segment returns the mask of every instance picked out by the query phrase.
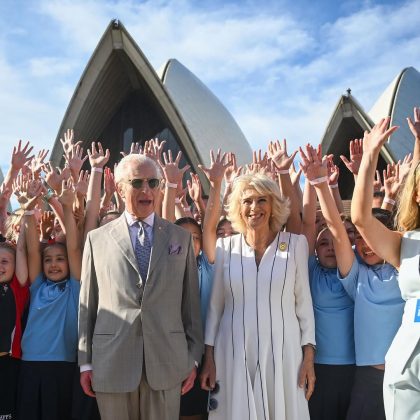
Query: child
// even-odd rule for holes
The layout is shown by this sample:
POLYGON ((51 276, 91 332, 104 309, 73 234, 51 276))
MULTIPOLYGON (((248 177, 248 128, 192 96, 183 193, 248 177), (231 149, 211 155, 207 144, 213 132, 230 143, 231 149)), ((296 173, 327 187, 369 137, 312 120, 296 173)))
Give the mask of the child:
MULTIPOLYGON (((48 246, 41 252, 33 212, 33 202, 29 199, 23 204, 27 245, 31 300, 27 324, 22 341, 22 362, 19 387, 19 407, 18 418, 25 420, 50 418, 64 420, 71 419, 71 411, 73 379, 76 367, 78 332, 77 328, 79 291, 80 290, 81 252, 77 235, 77 230, 72 210, 74 195, 70 181, 63 181, 62 192, 59 199, 63 207, 66 230, 66 245, 57 242, 48 246)), ((40 196, 40 185, 31 186, 35 197, 40 196)), ((24 187, 23 195, 29 195, 24 187)), ((40 181, 31 181, 36 184, 40 181)))
POLYGON ((311 420, 340 420, 345 418, 350 401, 355 368, 354 329, 353 325, 354 303, 338 279, 337 270, 345 273, 350 270, 354 256, 351 246, 334 200, 329 190, 327 182, 327 167, 321 165, 319 155, 315 155, 315 162, 306 158, 315 151, 308 146, 306 154, 301 150, 303 171, 307 179, 304 192, 303 221, 303 229, 309 245, 309 264, 310 286, 314 309, 317 350, 315 356, 315 373, 317 378, 314 392, 309 402, 311 420), (319 197, 322 213, 316 215, 316 193, 319 197), (322 219, 326 226, 318 234, 317 218, 322 219), (322 179, 322 183, 311 185, 314 181, 322 179))
POLYGON ((27 283, 27 276, 28 278, 24 239, 24 235, 20 235, 17 244, 17 248, 12 244, 8 242, 4 242, 0 243, 0 370, 1 374, 0 389, 0 418, 16 419, 16 395, 21 353, 22 321, 22 317, 28 301, 29 295, 29 289, 27 283))

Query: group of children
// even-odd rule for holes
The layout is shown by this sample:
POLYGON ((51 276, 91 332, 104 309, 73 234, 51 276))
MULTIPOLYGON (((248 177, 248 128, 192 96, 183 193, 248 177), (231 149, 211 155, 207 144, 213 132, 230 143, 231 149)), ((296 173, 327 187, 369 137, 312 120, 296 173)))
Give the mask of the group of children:
MULTIPOLYGON (((132 146, 130 153, 142 153, 156 160, 162 169, 162 183, 178 184, 178 188, 162 188, 161 201, 155 212, 191 232, 199 273, 199 284, 203 329, 211 292, 217 238, 235 234, 223 211, 233 182, 242 173, 262 172, 279 182, 282 193, 289 198, 292 211, 286 229, 306 236, 310 250, 309 270, 316 329, 315 390, 309 402, 311 420, 384 419, 383 386, 386 354, 401 324, 404 308, 398 281, 398 270, 378 252, 364 221, 371 217, 394 231, 399 192, 417 167, 420 157, 417 142, 420 138, 419 110, 415 109, 415 122, 409 121, 416 145, 413 156, 395 165, 390 165, 384 175, 385 196, 380 208, 373 208, 374 190, 367 151, 377 148, 378 138, 392 133, 386 129, 389 120, 384 120, 361 140, 351 142, 349 158, 342 158, 354 175, 356 185, 351 217, 344 215, 338 188, 339 171, 331 156, 323 157, 320 149, 307 145, 300 149, 300 171, 296 172, 293 165, 294 154, 288 156, 285 142, 270 143, 267 154, 254 153, 253 163, 239 168, 233 153, 210 152, 210 167, 199 166, 210 185, 209 196, 203 199, 200 177, 193 173, 185 185, 187 167, 179 168, 181 153, 174 161, 170 152, 163 152, 165 142, 156 139, 132 146), (299 180, 302 171, 307 180, 302 193, 299 180), (291 175, 286 182, 283 177, 285 169, 291 175)), ((33 156, 30 144, 19 141, 12 153, 11 164, 0 189, 0 340, 0 419, 99 419, 95 400, 83 395, 78 380, 77 355, 78 332, 77 327, 82 253, 84 240, 88 232, 120 216, 124 209, 111 169, 106 167, 110 156, 99 143, 93 143, 86 156, 70 129, 62 140, 66 166, 57 170, 44 161, 48 152, 44 150, 33 156), (12 193, 16 195, 20 208, 8 214, 7 205, 12 193), (87 159, 91 170, 82 170, 87 159)), ((209 397, 200 387, 198 378, 194 388, 181 399, 181 418, 206 419, 209 397)))

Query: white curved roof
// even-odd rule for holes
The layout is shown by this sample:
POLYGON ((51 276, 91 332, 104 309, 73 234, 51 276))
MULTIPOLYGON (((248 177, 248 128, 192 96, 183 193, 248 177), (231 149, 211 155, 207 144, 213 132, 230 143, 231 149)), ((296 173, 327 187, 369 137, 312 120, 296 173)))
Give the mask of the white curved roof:
POLYGON ((186 125, 194 142, 202 162, 209 163, 209 149, 216 150, 220 147, 224 151, 230 151, 236 154, 238 164, 244 164, 252 161, 252 151, 243 133, 230 113, 213 93, 188 69, 175 59, 170 59, 157 73, 186 125))
POLYGON ((407 116, 413 118, 413 108, 420 105, 420 74, 414 67, 410 67, 403 70, 387 87, 371 109, 369 115, 375 123, 381 118, 387 116, 391 116, 391 125, 396 125, 400 127, 391 137, 389 141, 385 146, 392 156, 395 161, 403 159, 405 155, 413 151, 414 139, 406 121, 407 116))

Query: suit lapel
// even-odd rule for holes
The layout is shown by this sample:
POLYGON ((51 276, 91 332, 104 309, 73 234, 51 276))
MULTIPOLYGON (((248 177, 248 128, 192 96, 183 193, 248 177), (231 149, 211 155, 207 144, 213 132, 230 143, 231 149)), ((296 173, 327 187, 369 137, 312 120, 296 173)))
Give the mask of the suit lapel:
POLYGON ((124 213, 119 217, 119 218, 110 231, 110 234, 124 255, 128 260, 136 271, 140 278, 140 275, 137 261, 135 257, 134 252, 129 233, 128 227, 124 213))
POLYGON ((164 251, 168 252, 168 234, 166 230, 165 222, 159 217, 155 215, 154 225, 153 232, 153 243, 150 261, 148 277, 149 278, 151 273, 158 263, 160 258, 164 251))

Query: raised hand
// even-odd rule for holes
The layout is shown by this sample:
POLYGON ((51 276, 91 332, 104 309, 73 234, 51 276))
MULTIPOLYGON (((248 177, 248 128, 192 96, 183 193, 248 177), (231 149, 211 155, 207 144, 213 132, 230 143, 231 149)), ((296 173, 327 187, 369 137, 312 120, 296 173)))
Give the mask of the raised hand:
POLYGON ((179 168, 179 163, 183 152, 179 151, 174 162, 171 150, 169 150, 167 155, 165 151, 163 154, 163 163, 159 159, 158 163, 161 168, 167 183, 182 184, 182 180, 183 174, 191 167, 188 165, 184 166, 183 168, 179 168))
POLYGON ((373 182, 373 186, 374 192, 379 192, 384 191, 384 187, 382 184, 381 177, 379 171, 380 170, 376 170, 376 177, 373 182))
POLYGON ((88 159, 87 154, 83 159, 83 149, 80 145, 76 145, 70 149, 64 156, 67 164, 73 176, 74 180, 76 180, 82 167, 84 162, 88 159))
POLYGON ((79 141, 75 143, 74 142, 74 133, 73 129, 67 129, 64 133, 63 138, 64 136, 64 140, 60 138, 60 142, 61 142, 63 148, 64 154, 68 154, 69 151, 74 147, 81 144, 83 142, 79 141))
POLYGON ((399 171, 399 175, 402 181, 405 179, 409 172, 411 167, 412 161, 412 155, 410 152, 409 154, 405 156, 402 162, 401 161, 397 161, 400 166, 399 171))
POLYGON ((232 164, 229 160, 225 163, 226 159, 226 153, 221 154, 221 150, 219 148, 215 159, 213 150, 210 151, 210 167, 208 168, 203 165, 197 165, 200 169, 207 177, 212 185, 216 183, 222 183, 226 169, 232 164))
POLYGON ((22 140, 19 140, 19 141, 16 147, 15 145, 12 152, 11 160, 11 164, 12 168, 13 169, 17 171, 23 168, 23 167, 26 163, 32 159, 29 155, 33 149, 33 148, 28 141, 22 149, 22 140))
POLYGON ((72 180, 70 178, 67 180, 63 180, 62 183, 62 188, 60 196, 58 198, 63 207, 72 207, 75 197, 75 193, 72 180))
POLYGON ((344 155, 340 155, 340 157, 343 162, 349 170, 351 172, 355 175, 358 175, 358 173, 363 155, 363 139, 357 139, 350 141, 349 149, 350 151, 350 162, 344 155))
POLYGON ((379 152, 384 143, 385 143, 391 134, 395 132, 399 128, 396 126, 394 126, 387 128, 390 122, 390 116, 382 119, 372 128, 371 132, 365 131, 363 141, 363 145, 364 153, 369 152, 379 152))
POLYGON ((317 149, 316 149, 309 144, 305 146, 306 151, 305 153, 300 146, 299 149, 302 163, 299 164, 301 168, 307 179, 311 182, 325 177, 327 182, 328 173, 327 166, 327 158, 322 159, 321 154, 321 149, 320 144, 317 149))
POLYGON ((133 142, 130 147, 130 149, 129 153, 124 153, 126 152, 122 151, 119 153, 124 157, 130 154, 142 154, 142 150, 141 143, 139 142, 133 142))
POLYGON ((116 190, 115 179, 113 174, 110 168, 106 167, 104 171, 104 180, 103 182, 105 195, 108 197, 112 197, 112 196, 116 190))
POLYGON ((89 171, 85 170, 87 171, 80 171, 79 176, 77 182, 74 187, 76 194, 78 194, 81 196, 86 197, 88 189, 90 174, 89 176, 89 171))
POLYGON ((400 175, 400 164, 388 164, 386 170, 383 170, 384 188, 385 192, 385 196, 389 198, 394 198, 396 197, 401 186, 403 180, 400 175))
POLYGON ((103 148, 100 142, 94 143, 96 142, 92 142, 91 149, 88 149, 87 151, 91 167, 103 168, 108 161, 110 156, 109 148, 108 150, 107 148, 105 153, 104 154, 103 148))
POLYGON ((202 188, 201 183, 197 174, 191 173, 190 172, 191 180, 187 180, 187 185, 188 193, 191 198, 194 202, 197 202, 201 199, 202 195, 202 188))
POLYGON ((271 159, 275 165, 278 170, 289 170, 297 153, 297 150, 289 156, 287 153, 287 143, 286 139, 283 139, 283 146, 281 146, 279 139, 275 142, 270 142, 268 146, 268 155, 271 159))
POLYGON ((48 155, 49 151, 50 150, 41 149, 36 156, 32 158, 31 163, 31 170, 33 174, 39 173, 43 168, 44 164, 44 160, 47 155, 48 155))
POLYGON ((333 159, 334 155, 329 155, 325 158, 327 158, 327 162, 328 182, 329 185, 335 185, 338 183, 339 175, 339 170, 338 166, 334 164, 333 159))
POLYGON ((18 202, 20 203, 22 210, 33 210, 37 203, 38 198, 42 195, 45 190, 45 188, 42 184, 40 179, 35 179, 29 180, 27 177, 19 176, 16 180, 16 189, 18 189, 20 193, 18 197, 18 202))
POLYGON ((49 239, 51 236, 54 229, 54 225, 55 217, 54 213, 51 211, 46 211, 42 212, 40 224, 41 235, 43 239, 49 239))
POLYGON ((260 149, 259 149, 257 154, 257 151, 253 151, 253 159, 252 163, 255 164, 259 165, 260 169, 265 169, 268 165, 268 154, 266 153, 265 152, 263 156, 262 154, 262 150, 260 149))
POLYGON ((414 123, 408 116, 407 118, 407 122, 409 126, 410 130, 415 138, 420 140, 420 108, 415 106, 414 111, 414 123))
POLYGON ((160 142, 158 138, 156 138, 145 142, 144 155, 152 159, 157 163, 162 160, 162 154, 164 146, 167 142, 165 140, 160 142))
POLYGON ((50 187, 51 188, 58 194, 61 192, 61 186, 62 178, 61 174, 56 171, 52 166, 51 162, 48 162, 44 164, 43 169, 45 176, 45 180, 50 187))
POLYGON ((300 167, 298 171, 296 171, 295 166, 296 165, 292 164, 289 171, 292 184, 293 185, 299 184, 300 177, 302 173, 302 169, 300 167))
POLYGON ((236 155, 233 153, 229 152, 227 155, 227 161, 231 163, 226 167, 224 177, 226 184, 232 184, 235 178, 239 176, 240 176, 242 170, 242 166, 237 167, 236 159, 236 155))

